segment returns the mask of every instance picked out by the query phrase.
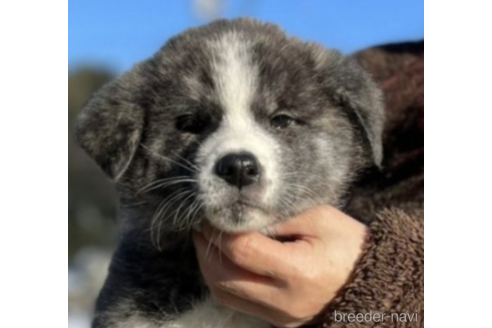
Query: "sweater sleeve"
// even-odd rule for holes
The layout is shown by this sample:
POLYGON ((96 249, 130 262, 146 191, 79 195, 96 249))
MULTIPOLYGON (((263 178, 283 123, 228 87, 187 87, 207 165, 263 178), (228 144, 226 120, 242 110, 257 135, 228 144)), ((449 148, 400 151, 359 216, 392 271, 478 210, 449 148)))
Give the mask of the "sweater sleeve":
POLYGON ((382 211, 370 226, 371 235, 366 245, 365 251, 359 261, 349 281, 340 291, 337 296, 329 305, 326 311, 320 327, 424 327, 424 229, 423 210, 419 210, 409 213, 394 209, 382 211))

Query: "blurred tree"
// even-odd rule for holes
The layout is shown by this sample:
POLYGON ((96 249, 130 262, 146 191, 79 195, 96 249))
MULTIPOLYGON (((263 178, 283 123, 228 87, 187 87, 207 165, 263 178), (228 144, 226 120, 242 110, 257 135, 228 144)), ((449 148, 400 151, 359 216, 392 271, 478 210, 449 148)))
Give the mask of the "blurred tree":
POLYGON ((116 215, 115 192, 110 182, 93 161, 75 144, 74 131, 76 117, 80 110, 93 93, 114 76, 105 70, 82 68, 69 73, 68 80, 68 109, 69 113, 68 132, 68 176, 69 180, 68 191, 68 249, 69 263, 75 253, 85 246, 94 246, 104 248, 112 248, 115 242, 116 230, 116 215))

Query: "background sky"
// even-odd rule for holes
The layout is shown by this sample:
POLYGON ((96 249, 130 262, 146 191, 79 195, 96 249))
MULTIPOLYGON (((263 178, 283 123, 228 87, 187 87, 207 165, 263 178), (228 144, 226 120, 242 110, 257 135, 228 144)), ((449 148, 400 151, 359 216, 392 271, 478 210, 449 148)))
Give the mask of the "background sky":
MULTIPOLYGON (((135 63, 147 58, 157 51, 168 38, 190 27, 206 23, 207 19, 203 15, 203 11, 197 11, 196 3, 208 1, 176 0, 69 0, 69 41, 68 58, 69 70, 81 66, 106 67, 118 73, 128 69, 135 63)), ((312 41, 316 41, 330 48, 336 48, 346 53, 350 53, 368 46, 389 42, 421 39, 424 35, 424 0, 418 0, 228 0, 223 0, 223 9, 220 16, 228 18, 243 16, 248 16, 279 24, 290 34, 312 41)))

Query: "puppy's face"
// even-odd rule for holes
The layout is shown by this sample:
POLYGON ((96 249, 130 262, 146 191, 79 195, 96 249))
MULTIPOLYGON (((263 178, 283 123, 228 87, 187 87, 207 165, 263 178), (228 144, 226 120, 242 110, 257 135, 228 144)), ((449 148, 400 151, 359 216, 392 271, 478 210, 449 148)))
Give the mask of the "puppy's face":
POLYGON ((380 162, 383 113, 379 92, 367 75, 354 63, 335 52, 288 37, 276 27, 249 20, 218 21, 204 27, 189 31, 169 41, 155 56, 104 88, 89 102, 80 119, 78 136, 81 144, 117 183, 125 198, 132 202, 143 201, 143 215, 152 216, 151 225, 157 222, 168 229, 188 227, 205 219, 221 230, 232 232, 260 230, 318 204, 339 205, 348 186, 360 169, 380 162))

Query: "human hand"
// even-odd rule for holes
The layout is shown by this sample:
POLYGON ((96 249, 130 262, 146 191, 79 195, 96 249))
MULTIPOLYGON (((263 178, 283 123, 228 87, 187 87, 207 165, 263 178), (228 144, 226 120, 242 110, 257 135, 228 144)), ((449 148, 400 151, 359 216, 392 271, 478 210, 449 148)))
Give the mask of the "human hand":
POLYGON ((204 226, 202 232, 193 232, 193 238, 201 271, 213 297, 221 304, 232 309, 260 318, 278 327, 297 327, 314 321, 349 278, 356 262, 361 255, 364 242, 368 233, 366 226, 331 206, 319 206, 273 228, 273 233, 277 240, 272 239, 257 232, 231 234, 221 233, 208 225, 204 226))

